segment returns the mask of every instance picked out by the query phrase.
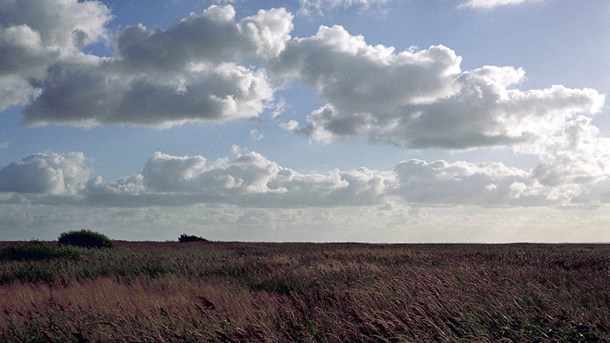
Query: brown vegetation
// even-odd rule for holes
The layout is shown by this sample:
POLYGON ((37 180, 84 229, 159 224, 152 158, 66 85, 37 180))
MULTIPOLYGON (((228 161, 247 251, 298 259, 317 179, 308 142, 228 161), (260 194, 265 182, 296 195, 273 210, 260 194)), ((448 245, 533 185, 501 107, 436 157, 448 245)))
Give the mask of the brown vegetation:
MULTIPOLYGON (((0 260, 0 341, 126 341, 191 342, 212 341, 264 341, 337 342, 380 341, 606 341, 610 340, 610 245, 399 245, 321 244, 210 243, 200 244, 116 242, 113 249, 87 250, 77 257, 36 260, 0 260)), ((15 244, 1 243, 0 248, 15 244)))

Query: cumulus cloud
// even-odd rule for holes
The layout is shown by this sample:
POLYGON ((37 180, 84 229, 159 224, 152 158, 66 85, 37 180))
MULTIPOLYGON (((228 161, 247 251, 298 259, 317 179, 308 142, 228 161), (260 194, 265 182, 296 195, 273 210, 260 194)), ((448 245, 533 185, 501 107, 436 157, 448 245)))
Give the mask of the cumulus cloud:
POLYGON ((453 162, 439 161, 427 162, 419 160, 408 160, 397 165, 395 169, 398 187, 393 192, 409 203, 421 205, 469 205, 492 206, 534 206, 565 205, 585 193, 586 187, 568 184, 550 186, 542 185, 532 172, 510 167, 498 162, 472 163, 461 161, 453 162))
POLYGON ((35 98, 40 92, 37 83, 45 78, 45 69, 60 59, 69 59, 78 54, 85 47, 107 36, 105 24, 112 19, 109 9, 104 5, 96 1, 79 2, 76 0, 4 1, 0 2, 0 67, 0 111, 14 105, 26 104, 35 98))
POLYGON ((497 7, 513 5, 518 5, 528 3, 540 2, 542 0, 466 0, 458 6, 463 8, 463 7, 479 9, 492 9, 497 7))
POLYGON ((523 152, 537 155, 540 161, 533 172, 535 177, 545 185, 586 184, 591 184, 610 179, 610 138, 601 136, 599 129, 591 123, 591 117, 580 116, 566 122, 556 131, 532 144, 522 147, 523 152))
POLYGON ((9 75, 13 74, 26 76, 39 74, 43 72, 46 64, 56 58, 61 51, 57 48, 44 47, 40 33, 27 25, 24 24, 16 26, 11 26, 0 29, 0 48, 3 58, 0 62, 0 75, 9 75))
POLYGON ((93 43, 106 34, 105 25, 111 18, 110 11, 105 5, 97 1, 79 2, 75 0, 41 0, 39 1, 3 1, 0 7, 0 21, 3 27, 17 27, 24 24, 39 35, 44 47, 59 49, 59 53, 76 53, 89 44, 93 43))
POLYGON ((257 117, 264 109, 265 101, 272 99, 273 92, 263 70, 252 70, 242 66, 231 64, 224 64, 209 68, 190 67, 180 73, 164 77, 152 74, 141 73, 122 73, 115 62, 102 59, 94 59, 75 63, 65 63, 55 65, 49 69, 49 78, 43 83, 44 91, 33 103, 26 107, 23 113, 25 124, 36 125, 52 123, 61 123, 85 126, 120 123, 155 126, 170 126, 194 121, 209 120, 220 121, 241 118, 257 117))
POLYGON ((283 9, 260 10, 257 15, 244 18, 236 22, 234 8, 230 5, 222 7, 212 5, 200 15, 192 14, 166 29, 149 30, 142 25, 130 26, 119 33, 116 44, 123 61, 133 68, 145 68, 167 70, 182 70, 187 63, 213 62, 218 63, 239 61, 250 57, 273 58, 283 50, 292 30, 292 15, 283 9))
POLYGON ((522 90, 515 88, 524 80, 525 74, 521 68, 488 66, 468 71, 460 70, 461 57, 445 46, 434 46, 420 51, 408 50, 396 53, 392 47, 368 45, 362 36, 353 36, 340 26, 327 27, 322 26, 314 37, 293 39, 271 67, 275 76, 288 80, 298 78, 316 90, 326 104, 309 115, 307 125, 289 125, 291 130, 307 134, 316 140, 327 141, 367 134, 371 140, 411 148, 428 148, 463 149, 488 146, 513 145, 536 137, 550 128, 555 128, 579 114, 594 114, 600 111, 605 100, 603 95, 592 89, 572 89, 557 85, 544 89, 522 90))
POLYGON ((29 103, 39 95, 41 91, 32 86, 28 81, 19 76, 13 75, 6 76, 0 76, 0 112, 12 106, 29 103))
POLYGON ((102 57, 84 54, 81 49, 106 36, 105 25, 111 18, 109 10, 103 5, 96 2, 78 2, 74 0, 63 0, 58 2, 44 1, 20 3, 5 2, 0 5, 0 51, 5 56, 0 63, 0 83, 3 93, 0 97, 1 109, 18 104, 27 104, 23 112, 23 122, 32 126, 56 123, 84 126, 119 123, 165 127, 203 120, 221 121, 259 116, 273 100, 273 91, 264 69, 250 65, 253 61, 262 62, 276 57, 284 48, 290 37, 293 16, 284 9, 261 10, 255 15, 236 20, 234 8, 229 5, 222 7, 212 5, 200 14, 193 14, 164 29, 148 29, 142 25, 128 26, 115 36, 116 57, 102 57))
POLYGON ((233 158, 222 158, 215 161, 208 161, 204 156, 173 156, 160 153, 156 153, 148 159, 142 171, 135 176, 121 179, 117 182, 105 183, 98 177, 88 182, 86 191, 89 201, 112 206, 142 206, 155 204, 173 206, 200 203, 223 203, 251 207, 287 207, 367 205, 377 203, 383 198, 386 188, 390 186, 393 180, 391 174, 375 172, 364 168, 348 172, 333 171, 326 174, 312 173, 301 174, 291 169, 282 167, 255 152, 245 153, 238 152, 233 158))
POLYGON ((29 156, 21 160, 8 164, 0 169, 0 192, 28 193, 56 195, 75 195, 84 190, 87 181, 90 175, 90 171, 84 167, 85 159, 84 153, 73 153, 60 154, 52 153, 40 153, 29 156))
POLYGON ((388 2, 388 0, 299 0, 300 6, 298 14, 302 16, 309 16, 313 14, 323 15, 325 11, 340 7, 345 8, 356 7, 362 10, 367 10, 372 7, 378 7, 388 2))
POLYGON ((301 77, 306 84, 315 88, 325 100, 332 100, 334 105, 353 112, 364 106, 360 112, 370 112, 391 109, 407 103, 419 103, 447 95, 451 92, 449 81, 452 75, 458 74, 461 60, 453 51, 443 46, 435 46, 419 52, 406 51, 396 54, 393 48, 380 45, 375 46, 367 45, 363 36, 352 36, 341 26, 326 27, 322 25, 314 37, 293 39, 271 68, 277 77, 288 78, 301 77))

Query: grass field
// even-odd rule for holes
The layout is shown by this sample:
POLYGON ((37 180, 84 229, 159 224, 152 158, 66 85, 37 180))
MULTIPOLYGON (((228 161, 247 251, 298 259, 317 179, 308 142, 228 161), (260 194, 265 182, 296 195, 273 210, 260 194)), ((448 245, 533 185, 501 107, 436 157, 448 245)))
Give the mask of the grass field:
MULTIPOLYGON (((76 250, 39 258, 19 258, 5 252, 20 243, 1 242, 0 247, 5 253, 0 261, 0 342, 128 341, 183 342, 297 341, 302 342, 502 341, 526 342, 531 341, 610 342, 610 245, 404 245, 261 243, 186 243, 116 242, 113 248, 76 250)), ((54 249, 55 242, 38 243, 54 249)))

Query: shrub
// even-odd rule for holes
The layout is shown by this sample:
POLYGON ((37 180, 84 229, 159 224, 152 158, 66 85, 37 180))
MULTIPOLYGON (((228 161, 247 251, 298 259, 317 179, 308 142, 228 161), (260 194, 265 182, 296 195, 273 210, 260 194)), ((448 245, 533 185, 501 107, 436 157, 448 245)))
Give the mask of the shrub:
POLYGON ((71 231, 62 233, 57 240, 61 244, 83 247, 89 248, 93 248, 112 247, 112 242, 107 236, 100 233, 89 230, 82 230, 78 231, 71 231))
POLYGON ((72 258, 80 256, 83 252, 81 249, 74 247, 51 244, 34 240, 25 244, 10 246, 0 250, 0 260, 26 261, 27 260, 42 260, 65 257, 70 257, 72 258))
POLYGON ((209 240, 203 238, 198 236, 192 235, 181 234, 179 238, 179 242, 209 242, 209 240))

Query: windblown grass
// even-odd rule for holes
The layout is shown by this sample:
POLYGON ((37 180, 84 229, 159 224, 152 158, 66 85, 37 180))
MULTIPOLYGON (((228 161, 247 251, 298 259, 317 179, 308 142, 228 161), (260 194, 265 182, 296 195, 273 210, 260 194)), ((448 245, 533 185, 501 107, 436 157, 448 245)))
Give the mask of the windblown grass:
POLYGON ((45 242, 33 240, 29 242, 8 246, 0 249, 0 260, 19 261, 28 261, 44 260, 58 258, 75 258, 83 254, 85 251, 76 247, 59 245, 51 242, 45 242))
POLYGON ((237 341, 363 342, 442 341, 610 341, 610 245, 413 245, 221 243, 199 244, 117 242, 114 249, 88 251, 77 259, 64 258, 35 261, 0 261, 0 341, 151 341, 166 342, 237 341))

